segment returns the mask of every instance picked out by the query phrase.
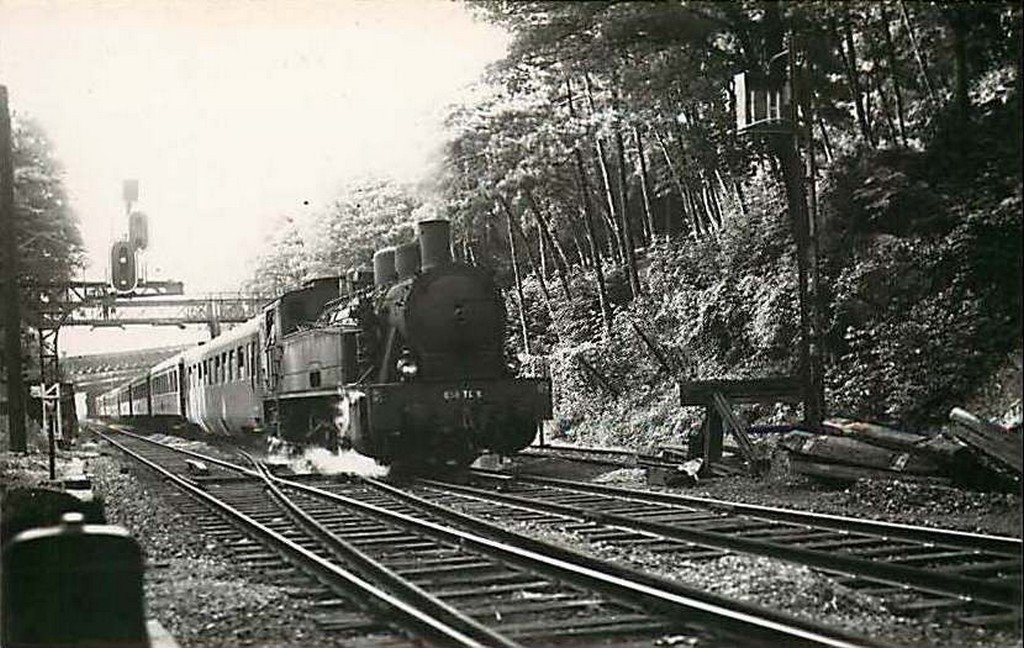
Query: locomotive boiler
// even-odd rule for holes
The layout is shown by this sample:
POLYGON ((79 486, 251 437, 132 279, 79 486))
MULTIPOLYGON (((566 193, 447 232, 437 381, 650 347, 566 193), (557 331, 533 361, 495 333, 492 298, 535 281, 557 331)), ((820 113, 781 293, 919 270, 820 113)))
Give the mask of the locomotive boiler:
POLYGON ((509 367, 503 345, 506 316, 501 295, 489 270, 452 261, 447 220, 418 222, 416 241, 376 252, 372 274, 357 270, 340 282, 336 277, 315 280, 270 302, 259 316, 204 344, 164 361, 147 374, 98 398, 99 414, 133 418, 179 414, 214 434, 265 432, 294 444, 353 449, 382 463, 424 468, 465 465, 484 452, 512 453, 531 443, 540 422, 551 417, 551 383, 546 376, 517 376, 509 367))

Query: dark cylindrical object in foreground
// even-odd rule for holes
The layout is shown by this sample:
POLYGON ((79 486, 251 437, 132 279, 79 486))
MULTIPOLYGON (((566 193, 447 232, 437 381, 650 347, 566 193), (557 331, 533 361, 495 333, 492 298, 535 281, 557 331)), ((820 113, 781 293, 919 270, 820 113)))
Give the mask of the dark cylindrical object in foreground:
POLYGON ((102 525, 84 525, 81 513, 67 513, 61 526, 33 529, 23 532, 10 541, 3 551, 3 610, 2 645, 9 648, 40 648, 44 646, 117 646, 121 648, 146 648, 149 644, 145 623, 143 600, 143 561, 138 544, 121 527, 102 525))
POLYGON ((423 272, 435 267, 451 264, 452 259, 450 248, 450 222, 442 219, 419 221, 416 226, 421 255, 421 265, 423 272))
POLYGON ((395 267, 399 281, 413 277, 420 269, 421 257, 420 245, 416 242, 410 242, 399 245, 395 249, 395 267))
POLYGON ((388 285, 394 282, 397 278, 395 266, 395 248, 391 247, 386 247, 374 253, 373 260, 374 285, 378 287, 388 285))

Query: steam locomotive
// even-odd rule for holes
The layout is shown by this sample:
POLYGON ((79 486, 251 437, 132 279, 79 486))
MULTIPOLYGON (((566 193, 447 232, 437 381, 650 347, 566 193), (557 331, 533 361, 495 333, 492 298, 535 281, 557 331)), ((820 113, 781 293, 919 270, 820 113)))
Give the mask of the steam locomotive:
POLYGON ((333 449, 350 447, 385 464, 431 467, 464 466, 486 451, 509 454, 531 443, 540 421, 551 418, 551 387, 547 376, 514 376, 504 350, 505 312, 501 296, 488 270, 452 261, 449 245, 449 223, 443 219, 418 222, 416 241, 375 252, 372 273, 357 270, 345 278, 318 279, 269 303, 260 315, 205 343, 166 359, 132 381, 98 396, 95 410, 100 416, 125 419, 187 419, 211 434, 224 435, 265 432, 296 445, 319 445, 333 449))

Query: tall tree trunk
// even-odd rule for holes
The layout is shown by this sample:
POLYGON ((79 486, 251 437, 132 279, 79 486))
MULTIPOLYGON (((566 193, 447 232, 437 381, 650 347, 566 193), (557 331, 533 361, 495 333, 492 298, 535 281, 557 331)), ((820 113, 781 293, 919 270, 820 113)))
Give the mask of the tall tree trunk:
MULTIPOLYGON (((687 155, 684 145, 685 134, 678 121, 673 121, 681 157, 690 173, 684 174, 683 183, 687 190, 690 204, 704 234, 711 234, 715 228, 701 193, 693 188, 691 180, 695 175, 699 177, 699 166, 692 163, 691 156, 687 155), (698 173, 693 173, 694 168, 698 168, 698 173)), ((684 109, 683 114, 689 119, 684 109)))
POLYGON ((862 135, 872 148, 876 146, 868 112, 863 102, 864 96, 858 76, 857 67, 857 60, 852 28, 852 22, 848 12, 842 22, 842 34, 834 22, 832 26, 839 46, 838 48, 842 58, 857 119, 862 135))
MULTIPOLYGON (((593 207, 590 201, 590 193, 581 150, 578 142, 573 150, 581 191, 581 199, 584 209, 586 231, 594 264, 595 278, 605 335, 610 337, 612 325, 612 314, 607 295, 605 280, 599 252, 592 212, 593 207)), ((566 76, 566 82, 570 119, 574 120, 576 116, 573 104, 571 81, 566 76)))
POLYGON ((880 76, 876 67, 868 77, 873 82, 875 91, 878 98, 881 113, 888 129, 890 141, 894 144, 899 144, 899 134, 893 117, 884 96, 880 76))
POLYGON ((897 118, 901 142, 904 149, 908 144, 905 119, 905 113, 902 90, 899 80, 899 69, 894 42, 890 28, 890 19, 884 3, 880 3, 882 30, 886 47, 886 54, 889 70, 889 78, 894 90, 897 118))
POLYGON ((539 267, 542 278, 545 283, 549 278, 549 265, 547 247, 545 243, 546 239, 542 234, 539 225, 535 223, 534 226, 537 232, 537 245, 539 260, 539 267))
POLYGON ((955 4, 945 10, 954 36, 954 97, 957 109, 958 120, 963 128, 968 125, 970 114, 970 99, 968 90, 969 82, 969 72, 967 60, 967 41, 971 27, 969 22, 970 14, 965 7, 955 4))
POLYGON ((693 213, 696 221, 699 225, 700 231, 705 235, 711 234, 712 229, 712 225, 706 211, 706 208, 701 201, 698 193, 696 193, 688 179, 683 179, 683 185, 686 191, 686 197, 693 213))
MULTIPOLYGON (((682 204, 685 210, 686 194, 680 175, 673 162, 663 138, 657 129, 653 131, 674 182, 682 204)), ((694 239, 700 238, 700 228, 695 214, 688 214, 690 217, 691 234, 694 239)))
POLYGON ((639 175, 640 179, 644 213, 648 240, 651 245, 655 240, 655 233, 654 220, 650 202, 650 192, 648 182, 648 176, 645 156, 639 129, 636 125, 633 125, 633 134, 637 149, 637 156, 639 167, 639 175))
POLYGON ((920 49, 906 4, 903 0, 899 0, 899 5, 902 19, 910 41, 924 86, 926 89, 931 103, 933 107, 939 106, 934 85, 932 81, 920 49))
POLYGON ((722 224, 721 212, 717 203, 717 197, 714 192, 714 187, 712 182, 708 180, 707 174, 701 169, 699 181, 701 186, 701 197, 707 211, 711 224, 715 230, 720 229, 722 224))
POLYGON ((553 251, 554 264, 564 293, 568 300, 571 296, 568 280, 568 261, 564 252, 550 228, 550 222, 540 208, 531 191, 527 189, 524 193, 531 212, 534 216, 541 237, 553 251))
POLYGON ((834 160, 833 151, 824 120, 819 113, 816 120, 821 134, 821 140, 827 161, 831 164, 834 160))
POLYGON ((739 204, 741 212, 745 218, 749 217, 749 211, 741 181, 734 181, 733 184, 737 200, 739 204))
POLYGON ((518 300, 519 310, 519 317, 523 342, 524 350, 526 354, 531 354, 526 317, 525 306, 525 301, 519 269, 515 239, 513 232, 512 217, 511 212, 505 203, 503 198, 499 198, 499 203, 505 208, 509 251, 513 270, 514 280, 518 300))
POLYGON ((640 283, 631 226, 629 221, 627 177, 624 144, 620 129, 617 125, 615 133, 615 141, 617 149, 618 169, 619 208, 626 255, 626 261, 633 295, 642 295, 642 287, 640 283))
POLYGON ((589 176, 587 172, 583 154, 578 143, 574 148, 574 160, 575 166, 574 171, 579 199, 580 212, 588 241, 588 253, 593 264, 600 264, 604 257, 610 253, 606 250, 602 251, 598 225, 595 221, 599 218, 606 218, 603 213, 594 214, 594 211, 601 211, 593 206, 589 176), (591 237, 593 241, 593 246, 589 245, 591 237), (593 232, 589 231, 593 227, 593 232))
POLYGON ((586 246, 580 243, 579 235, 574 227, 571 231, 572 241, 578 257, 581 267, 586 268, 590 268, 592 264, 591 264, 590 260, 585 252, 586 246))
POLYGON ((612 203, 608 202, 611 198, 610 188, 607 182, 606 170, 604 160, 603 151, 598 148, 595 156, 598 161, 598 174, 602 180, 603 194, 605 199, 601 208, 601 212, 605 229, 607 233, 606 242, 608 249, 608 257, 621 266, 624 262, 624 247, 616 211, 612 203))
POLYGON ((518 217, 513 210, 510 203, 507 198, 503 196, 499 196, 499 200, 505 212, 509 225, 510 231, 514 231, 521 239, 532 271, 537 275, 538 279, 544 299, 550 310, 550 305, 551 297, 545 281, 540 270, 540 266, 529 245, 529 241, 519 221, 518 217))
MULTIPOLYGON (((595 134, 594 138, 595 154, 601 180, 605 202, 605 207, 611 229, 609 234, 614 238, 615 248, 615 257, 617 262, 628 265, 625 238, 622 228, 620 214, 614 199, 603 140, 599 135, 595 134)), ((597 114, 589 79, 589 75, 584 75, 584 86, 591 115, 597 114)))

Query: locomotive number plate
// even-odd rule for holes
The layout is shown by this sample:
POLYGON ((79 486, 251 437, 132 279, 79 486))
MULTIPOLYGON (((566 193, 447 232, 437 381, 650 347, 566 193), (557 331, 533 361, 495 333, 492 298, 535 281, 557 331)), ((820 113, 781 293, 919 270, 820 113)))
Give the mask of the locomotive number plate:
POLYGON ((483 391, 479 389, 455 389, 453 390, 445 390, 443 393, 443 397, 445 401, 466 400, 478 400, 483 398, 483 391))

